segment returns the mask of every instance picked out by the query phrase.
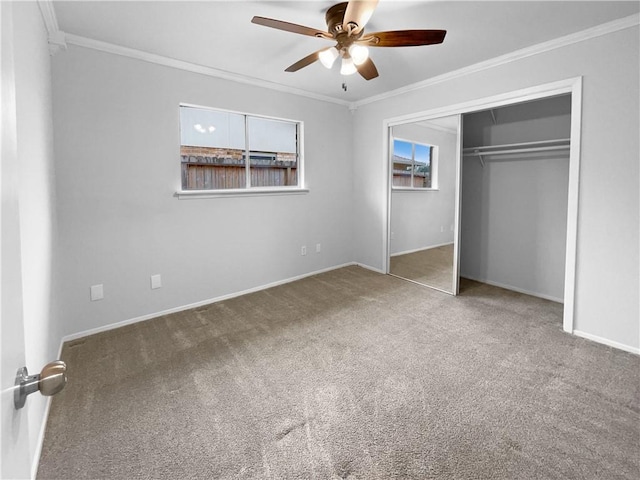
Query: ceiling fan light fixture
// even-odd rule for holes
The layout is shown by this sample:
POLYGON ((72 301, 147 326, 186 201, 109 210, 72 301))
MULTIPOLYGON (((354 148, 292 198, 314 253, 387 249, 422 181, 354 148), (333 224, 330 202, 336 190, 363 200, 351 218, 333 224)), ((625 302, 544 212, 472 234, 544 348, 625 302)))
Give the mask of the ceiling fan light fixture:
POLYGON ((336 47, 332 47, 320 52, 318 56, 321 62, 326 68, 330 69, 339 55, 339 53, 336 47))
POLYGON ((355 65, 361 65, 367 60, 369 56, 369 52, 367 47, 358 44, 354 44, 349 47, 349 54, 352 59, 355 65))
POLYGON ((348 57, 343 57, 341 67, 340 73, 343 75, 351 75, 357 72, 357 69, 355 64, 352 58, 348 57))

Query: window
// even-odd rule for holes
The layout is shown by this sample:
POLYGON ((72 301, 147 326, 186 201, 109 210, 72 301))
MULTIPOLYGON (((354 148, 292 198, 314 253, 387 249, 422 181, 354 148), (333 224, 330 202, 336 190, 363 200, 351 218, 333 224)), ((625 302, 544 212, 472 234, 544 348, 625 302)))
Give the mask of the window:
POLYGON ((436 182, 434 177, 437 146, 417 143, 398 139, 394 139, 393 144, 392 167, 392 186, 398 188, 404 188, 429 189, 436 188, 436 182))
POLYGON ((180 113, 182 190, 217 190, 301 187, 300 145, 301 123, 292 121, 255 116, 232 112, 184 105, 180 105, 180 113))

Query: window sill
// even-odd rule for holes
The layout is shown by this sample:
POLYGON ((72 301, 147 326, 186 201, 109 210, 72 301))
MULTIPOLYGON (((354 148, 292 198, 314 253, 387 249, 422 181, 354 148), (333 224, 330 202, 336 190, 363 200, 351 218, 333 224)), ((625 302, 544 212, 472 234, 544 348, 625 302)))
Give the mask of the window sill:
POLYGON ((402 187, 392 187, 392 191, 403 192, 430 192, 439 191, 439 189, 437 188, 422 188, 402 187))
POLYGON ((310 189, 294 187, 295 188, 263 188, 241 189, 217 190, 178 190, 175 195, 178 199, 194 199, 217 198, 242 197, 263 196, 290 195, 294 195, 307 194, 310 189))

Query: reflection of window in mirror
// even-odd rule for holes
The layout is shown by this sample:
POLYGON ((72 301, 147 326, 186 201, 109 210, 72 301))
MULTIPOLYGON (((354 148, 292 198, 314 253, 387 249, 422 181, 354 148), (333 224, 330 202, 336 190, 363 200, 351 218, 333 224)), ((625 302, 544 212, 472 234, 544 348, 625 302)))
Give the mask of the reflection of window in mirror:
POLYGON ((392 163, 393 177, 392 185, 394 188, 411 189, 437 189, 437 180, 435 177, 438 146, 420 143, 399 139, 393 139, 393 147, 392 163))

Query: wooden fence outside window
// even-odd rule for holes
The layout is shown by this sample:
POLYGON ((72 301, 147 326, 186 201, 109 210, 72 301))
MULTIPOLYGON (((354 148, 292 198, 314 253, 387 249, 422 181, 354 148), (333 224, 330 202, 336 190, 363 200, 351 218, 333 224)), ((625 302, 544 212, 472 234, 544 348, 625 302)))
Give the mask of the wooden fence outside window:
MULTIPOLYGON (((245 152, 243 150, 202 147, 181 146, 182 185, 184 190, 197 190, 238 189, 246 188, 245 152)), ((250 154, 250 175, 251 187, 296 186, 298 182, 297 175, 297 157, 295 153, 272 152, 252 152, 250 154)))

